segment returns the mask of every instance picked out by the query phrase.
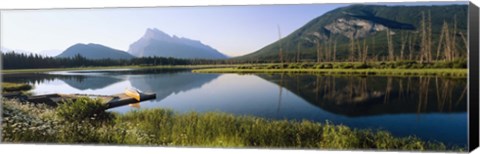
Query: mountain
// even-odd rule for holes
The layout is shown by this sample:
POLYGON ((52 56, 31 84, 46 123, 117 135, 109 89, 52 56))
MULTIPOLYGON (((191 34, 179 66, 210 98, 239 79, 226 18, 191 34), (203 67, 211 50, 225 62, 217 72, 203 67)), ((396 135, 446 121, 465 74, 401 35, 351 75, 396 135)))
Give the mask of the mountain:
POLYGON ((455 113, 466 112, 467 102, 466 98, 461 94, 466 85, 464 81, 452 79, 445 79, 436 81, 432 80, 421 80, 418 78, 413 78, 408 83, 405 78, 364 78, 360 77, 356 78, 345 77, 327 76, 297 75, 293 76, 278 74, 257 74, 257 76, 288 90, 309 103, 326 111, 339 115, 350 117, 366 117, 376 115, 385 115, 425 113, 455 113), (447 105, 442 102, 459 103, 455 105, 447 105), (401 89, 388 83, 398 83, 401 89), (419 87, 414 85, 422 85, 425 84, 430 86, 419 87), (427 97, 424 101, 419 101, 421 97, 427 97), (444 97, 456 101, 445 101, 444 97), (431 88, 440 90, 439 92, 430 90, 431 88), (448 85, 444 88, 438 86, 442 85, 448 85), (408 93, 408 97, 405 97, 405 93, 408 93), (447 109, 441 106, 449 106, 447 109), (390 89, 389 93, 386 89, 390 89), (423 95, 428 93, 428 96, 423 95), (454 84, 447 84, 449 82, 454 84))
POLYGON ((124 51, 114 49, 98 44, 88 43, 90 44, 83 44, 79 43, 72 46, 68 48, 56 57, 62 58, 69 57, 73 57, 79 54, 84 57, 88 59, 108 59, 106 58, 115 59, 130 59, 135 57, 131 55, 124 51))
POLYGON ((228 57, 226 56, 215 49, 196 40, 192 40, 187 38, 180 37, 174 36, 176 35, 171 36, 157 29, 152 29, 148 28, 144 36, 132 44, 130 46, 128 52, 133 55, 139 57, 146 57, 150 56, 167 57, 179 58, 192 59, 224 59, 228 57))
MULTIPOLYGON (((420 47, 420 33, 422 17, 423 12, 427 21, 430 13, 432 26, 432 35, 433 49, 436 49, 438 41, 444 21, 448 23, 452 32, 456 18, 457 31, 467 35, 467 19, 468 5, 399 6, 373 5, 350 5, 350 6, 338 8, 328 12, 312 20, 305 25, 278 41, 276 41, 250 54, 233 59, 242 60, 278 60, 280 46, 282 49, 284 58, 288 61, 295 59, 298 44, 300 44, 300 55, 303 60, 308 59, 312 61, 316 59, 316 41, 319 40, 321 48, 325 48, 327 43, 333 44, 336 40, 337 45, 336 52, 337 59, 346 59, 350 51, 350 43, 351 39, 355 41, 355 46, 363 45, 363 40, 368 46, 368 52, 369 56, 387 56, 387 29, 392 36, 395 55, 400 52, 402 36, 417 39, 413 43, 414 50, 418 51, 420 47)), ((466 49, 458 32, 458 37, 456 42, 461 50, 466 49)), ((413 54, 418 56, 418 53, 413 54)))

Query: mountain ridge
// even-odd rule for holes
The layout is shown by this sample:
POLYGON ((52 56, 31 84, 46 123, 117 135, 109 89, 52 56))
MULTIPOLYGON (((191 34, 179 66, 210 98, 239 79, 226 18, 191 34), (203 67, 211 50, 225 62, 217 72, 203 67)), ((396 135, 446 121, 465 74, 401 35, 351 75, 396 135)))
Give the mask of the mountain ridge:
MULTIPOLYGON (((334 9, 311 20, 304 25, 288 35, 279 40, 265 46, 258 50, 246 55, 234 58, 236 60, 256 60, 273 61, 278 60, 280 44, 284 53, 284 57, 286 61, 294 61, 298 43, 300 46, 300 57, 311 61, 316 59, 316 41, 323 45, 329 43, 337 42, 337 58, 344 59, 347 57, 349 50, 349 43, 352 38, 362 42, 365 40, 369 47, 369 55, 387 56, 386 30, 388 29, 393 37, 395 52, 400 48, 400 40, 402 35, 407 35, 418 36, 418 30, 422 16, 423 11, 428 18, 428 12, 431 12, 432 30, 432 36, 434 43, 439 37, 444 20, 453 25, 455 17, 457 20, 458 31, 466 33, 467 27, 467 17, 468 5, 412 6, 365 5, 357 4, 334 9)), ((418 42, 414 46, 417 51, 419 46, 418 42)))
POLYGON ((224 59, 228 57, 215 49, 209 46, 204 44, 200 41, 174 35, 171 36, 168 34, 155 28, 148 28, 145 33, 141 38, 130 45, 129 48, 128 53, 138 57, 156 56, 163 57, 168 57, 190 59, 224 59))
POLYGON ((128 53, 127 52, 115 49, 99 44, 90 43, 86 44, 82 43, 78 43, 71 46, 61 53, 54 57, 62 58, 73 57, 77 55, 80 55, 88 59, 130 59, 135 57, 133 56, 128 53))

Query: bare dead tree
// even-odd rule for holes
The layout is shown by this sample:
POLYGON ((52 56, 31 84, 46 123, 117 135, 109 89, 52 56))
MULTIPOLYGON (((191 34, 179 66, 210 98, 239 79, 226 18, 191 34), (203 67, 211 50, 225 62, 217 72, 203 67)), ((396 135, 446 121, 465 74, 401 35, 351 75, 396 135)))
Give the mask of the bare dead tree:
POLYGON ((445 38, 445 42, 444 46, 445 44, 444 52, 445 60, 449 61, 453 60, 452 53, 452 45, 450 36, 451 34, 449 32, 448 23, 446 22, 444 22, 444 25, 442 31, 444 32, 445 38))
POLYGON ((333 52, 333 60, 335 63, 336 59, 336 45, 337 43, 335 39, 334 43, 333 52))
POLYGON ((328 59, 329 48, 328 47, 329 43, 328 40, 325 42, 323 55, 322 58, 323 56, 323 61, 326 62, 330 61, 328 59))
POLYGON ((451 48, 452 52, 452 57, 454 60, 457 56, 457 47, 456 49, 457 42, 456 44, 457 40, 456 42, 457 38, 456 40, 457 32, 457 24, 456 15, 454 15, 454 27, 452 35, 453 35, 452 38, 453 36, 452 40, 451 45, 452 43, 451 47, 452 46, 451 48))
POLYGON ((421 28, 421 44, 420 49, 421 47, 420 52, 420 63, 423 63, 424 60, 426 60, 426 56, 427 48, 426 50, 427 44, 427 38, 426 27, 425 14, 426 13, 422 12, 421 28))
POLYGON ((363 57, 362 52, 361 42, 357 39, 356 42, 357 48, 356 49, 358 53, 358 61, 362 61, 363 58, 361 57, 363 57))
POLYGON ((297 50, 296 59, 296 63, 299 63, 300 61, 300 43, 297 43, 297 50))
POLYGON ((401 35, 401 43, 400 56, 400 60, 404 60, 404 52, 408 37, 408 33, 405 37, 405 35, 403 32, 401 35))
POLYGON ((279 42, 278 40, 279 44, 279 59, 281 64, 281 68, 283 68, 283 59, 282 48, 281 43, 282 45, 281 38, 281 34, 280 27, 281 26, 277 25, 278 30, 279 42))
POLYGON ((320 54, 321 52, 320 41, 318 38, 316 43, 317 47, 317 63, 320 63, 321 62, 321 58, 320 54))
POLYGON ((432 30, 431 13, 429 9, 428 15, 428 19, 427 34, 427 59, 428 57, 427 61, 430 62, 432 61, 432 46, 431 48, 432 44, 432 30))
POLYGON ((468 42, 465 36, 462 32, 459 32, 459 33, 461 36, 465 46, 465 48, 468 48, 468 42))
POLYGON ((353 36, 352 37, 350 40, 350 51, 349 58, 352 63, 354 60, 355 46, 355 42, 353 36))
POLYGON ((412 34, 412 35, 409 40, 409 60, 414 60, 413 54, 415 51, 414 45, 415 45, 417 37, 415 34, 412 34))
POLYGON ((387 27, 386 33, 387 39, 388 55, 389 53, 388 57, 389 61, 394 61, 394 54, 393 43, 392 38, 390 32, 390 31, 387 27))
POLYGON ((366 43, 366 39, 364 39, 363 46, 363 56, 362 60, 363 58, 363 63, 366 63, 367 59, 368 51, 368 47, 366 43))

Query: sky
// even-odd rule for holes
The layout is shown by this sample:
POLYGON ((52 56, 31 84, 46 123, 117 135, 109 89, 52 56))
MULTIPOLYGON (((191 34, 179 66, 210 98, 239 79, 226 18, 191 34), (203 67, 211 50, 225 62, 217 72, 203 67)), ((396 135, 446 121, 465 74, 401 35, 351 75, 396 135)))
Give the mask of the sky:
MULTIPOLYGON (((253 52, 279 39, 277 26, 280 26, 281 36, 286 36, 315 18, 339 7, 347 6, 347 4, 318 4, 300 5, 268 5, 234 6, 184 7, 164 7, 130 8, 79 9, 22 10, 10 10, 1 12, 0 27, 1 46, 10 49, 17 49, 37 53, 47 50, 63 50, 77 43, 97 43, 117 49, 127 51, 130 45, 144 35, 147 28, 156 28, 168 34, 198 40, 229 56, 238 56, 253 52)), ((398 3, 389 5, 428 5, 433 3, 398 3)))

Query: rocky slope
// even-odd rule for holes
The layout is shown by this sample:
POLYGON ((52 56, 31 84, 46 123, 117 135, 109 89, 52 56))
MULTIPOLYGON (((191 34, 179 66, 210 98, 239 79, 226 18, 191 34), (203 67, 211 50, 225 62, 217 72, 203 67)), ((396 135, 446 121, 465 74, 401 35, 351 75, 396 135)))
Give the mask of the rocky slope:
POLYGON ((222 59, 227 58, 226 56, 209 46, 204 44, 199 41, 181 37, 171 36, 157 29, 147 29, 143 37, 142 37, 137 41, 130 45, 128 52, 135 56, 140 57, 156 56, 161 57, 168 57, 190 59, 222 59))

